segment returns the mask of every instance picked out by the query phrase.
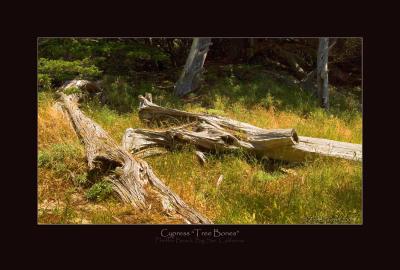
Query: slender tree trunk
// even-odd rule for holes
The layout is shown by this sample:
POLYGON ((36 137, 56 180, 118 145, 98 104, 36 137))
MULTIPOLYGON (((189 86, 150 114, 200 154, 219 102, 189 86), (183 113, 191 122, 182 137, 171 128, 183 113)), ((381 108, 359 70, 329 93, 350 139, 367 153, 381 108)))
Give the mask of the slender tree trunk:
POLYGON ((327 110, 329 109, 329 100, 328 77, 328 62, 329 42, 329 38, 320 38, 319 43, 317 63, 317 79, 318 93, 318 97, 320 101, 320 105, 327 110))
POLYGON ((175 95, 179 96, 183 96, 191 92, 196 90, 200 87, 201 81, 201 76, 203 71, 203 67, 209 48, 211 44, 211 38, 194 38, 192 44, 191 49, 187 58, 185 66, 183 71, 179 79, 176 84, 175 95))
MULTIPOLYGON (((300 81, 300 85, 310 92, 314 95, 318 95, 318 97, 320 97, 318 89, 318 86, 316 85, 317 73, 318 68, 315 68, 310 72, 300 81)), ((338 38, 332 38, 329 43, 330 43, 328 49, 328 55, 329 57, 329 53, 336 43, 338 43, 338 38)))

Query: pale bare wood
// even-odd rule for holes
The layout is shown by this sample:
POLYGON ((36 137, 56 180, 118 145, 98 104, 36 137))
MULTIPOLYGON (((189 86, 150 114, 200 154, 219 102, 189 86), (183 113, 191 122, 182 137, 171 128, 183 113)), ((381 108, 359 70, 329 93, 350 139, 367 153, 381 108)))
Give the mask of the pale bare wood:
POLYGON ((317 62, 317 74, 318 98, 320 99, 320 103, 323 108, 329 109, 329 89, 328 82, 329 84, 328 73, 328 66, 329 44, 329 38, 323 37, 325 38, 319 38, 319 42, 317 62))
POLYGON ((356 144, 325 139, 299 136, 299 143, 293 146, 294 149, 301 151, 305 153, 315 153, 316 156, 322 155, 323 156, 328 156, 342 158, 351 160, 362 161, 362 144, 356 144))
POLYGON ((174 218, 179 218, 187 223, 200 224, 212 223, 211 221, 186 204, 181 198, 167 187, 153 172, 151 168, 146 161, 134 157, 123 147, 117 145, 114 141, 100 126, 85 115, 78 107, 79 94, 66 95, 61 91, 60 96, 61 103, 67 112, 76 132, 85 146, 86 154, 88 162, 89 170, 100 169, 110 166, 115 168, 114 172, 107 178, 112 184, 113 188, 123 201, 130 204, 139 209, 147 209, 156 202, 164 212, 174 218))
POLYGON ((135 153, 143 149, 154 147, 164 147, 168 149, 172 149, 187 144, 195 145, 199 149, 203 151, 222 152, 228 152, 241 149, 247 151, 263 155, 273 149, 279 149, 286 146, 290 146, 294 144, 291 130, 287 130, 268 132, 264 134, 249 135, 243 138, 234 135, 223 128, 214 126, 207 123, 202 122, 188 127, 171 128, 163 131, 140 129, 136 129, 128 128, 124 135, 124 147, 135 153))
POLYGON ((91 81, 85 80, 72 80, 65 82, 59 89, 58 91, 61 92, 66 90, 70 88, 77 88, 85 91, 90 93, 101 92, 102 90, 100 86, 96 83, 91 81))
POLYGON ((168 121, 174 123, 192 122, 191 129, 183 128, 173 128, 163 131, 155 131, 140 129, 134 130, 133 135, 136 139, 136 144, 132 144, 129 149, 136 151, 141 148, 160 146, 170 148, 177 142, 195 145, 201 149, 209 150, 226 151, 240 149, 254 153, 260 156, 281 160, 290 161, 303 161, 321 156, 333 157, 358 161, 362 161, 362 148, 361 144, 355 144, 323 139, 307 137, 299 137, 294 129, 264 129, 242 122, 219 116, 204 114, 191 113, 174 109, 166 108, 157 105, 151 102, 142 96, 139 96, 141 103, 139 110, 139 116, 144 122, 168 121))
POLYGON ((195 151, 195 153, 202 165, 204 165, 207 161, 206 162, 206 157, 204 153, 205 152, 199 151, 195 151))
POLYGON ((211 38, 193 38, 192 45, 183 70, 179 79, 176 84, 174 91, 174 94, 178 96, 183 96, 193 91, 196 91, 200 86, 202 79, 203 67, 209 48, 211 44, 211 38))
POLYGON ((144 149, 140 151, 133 153, 134 157, 140 158, 142 159, 144 158, 156 156, 168 153, 168 151, 164 149, 160 148, 151 148, 149 149, 144 149))
POLYGON ((218 188, 222 182, 224 178, 224 176, 222 175, 220 175, 217 181, 216 186, 218 188))

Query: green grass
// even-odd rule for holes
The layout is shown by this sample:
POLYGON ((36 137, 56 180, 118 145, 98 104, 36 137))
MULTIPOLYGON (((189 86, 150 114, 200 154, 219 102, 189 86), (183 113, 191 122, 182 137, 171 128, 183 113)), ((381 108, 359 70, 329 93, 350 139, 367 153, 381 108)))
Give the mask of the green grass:
MULTIPOLYGON (((207 165, 200 165, 191 147, 146 159, 158 177, 187 202, 216 223, 223 224, 362 224, 362 163, 342 160, 321 159, 301 164, 257 160, 239 153, 208 157, 207 165), (224 178, 217 189, 216 182, 221 174, 224 178)), ((359 97, 356 91, 331 88, 331 110, 326 112, 318 107, 314 98, 296 85, 274 78, 260 67, 243 66, 210 67, 206 75, 206 82, 194 101, 178 99, 171 95, 171 89, 157 89, 158 81, 145 81, 131 85, 124 78, 108 77, 108 92, 109 101, 105 106, 93 100, 82 105, 82 110, 102 127, 119 143, 127 127, 146 128, 137 115, 138 106, 137 95, 152 92, 154 102, 160 105, 195 112, 205 112, 228 117, 264 128, 295 128, 299 135, 324 138, 362 144, 362 115, 359 109, 359 97), (121 88, 121 99, 117 96, 121 88)), ((157 212, 140 213, 118 201, 114 196, 100 196, 107 188, 100 185, 102 179, 88 179, 84 150, 67 121, 51 108, 55 100, 51 91, 39 92, 39 203, 46 201, 57 201, 61 207, 39 212, 39 222, 44 223, 91 223, 161 223, 170 222, 157 212), (90 201, 84 194, 93 194, 89 197, 102 199, 90 201), (73 190, 74 197, 67 198, 68 190, 73 190)))
POLYGON ((106 199, 111 195, 112 191, 112 187, 110 183, 106 181, 103 180, 94 184, 88 189, 86 193, 86 197, 90 200, 95 201, 101 201, 106 199))

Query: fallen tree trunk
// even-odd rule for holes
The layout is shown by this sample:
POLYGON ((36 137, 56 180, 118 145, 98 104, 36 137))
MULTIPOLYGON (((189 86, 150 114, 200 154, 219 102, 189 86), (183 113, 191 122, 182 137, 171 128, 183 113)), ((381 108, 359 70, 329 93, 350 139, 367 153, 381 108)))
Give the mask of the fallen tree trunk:
POLYGON ((124 135, 130 139, 125 140, 126 148, 133 152, 146 148, 160 146, 171 149, 177 144, 192 144, 202 150, 215 151, 228 151, 240 149, 256 154, 256 155, 280 160, 300 162, 322 156, 354 160, 358 161, 362 159, 362 148, 360 144, 354 144, 322 139, 298 136, 294 129, 264 129, 242 122, 219 116, 191 113, 183 111, 161 107, 153 103, 150 94, 145 97, 139 96, 140 101, 139 116, 143 121, 150 122, 163 122, 181 123, 190 122, 193 124, 175 128, 171 128, 165 131, 157 131, 141 129, 128 129, 124 135))
POLYGON ((278 130, 268 131, 262 134, 250 135, 241 139, 239 135, 234 135, 221 128, 202 122, 196 123, 190 127, 186 127, 173 128, 163 131, 158 131, 142 129, 134 129, 130 128, 126 130, 123 141, 124 148, 129 150, 135 153, 144 149, 154 147, 164 147, 171 150, 186 144, 194 145, 202 151, 223 152, 228 152, 238 150, 244 150, 256 154, 265 155, 265 153, 273 153, 275 150, 294 145, 293 136, 293 130, 278 130))
POLYGON ((250 124, 219 116, 204 114, 191 113, 179 110, 162 107, 153 103, 152 100, 151 94, 146 94, 145 98, 140 95, 139 98, 140 102, 139 107, 139 116, 142 121, 149 123, 153 122, 164 123, 189 123, 194 121, 205 122, 217 128, 222 128, 234 131, 242 132, 248 135, 265 135, 270 138, 283 136, 287 137, 290 136, 293 140, 297 141, 297 133, 292 129, 270 129, 268 130, 257 127, 250 124))
POLYGON ((200 224, 212 223, 211 221, 186 204, 181 198, 167 187, 153 172, 150 166, 143 160, 134 157, 122 147, 116 144, 114 140, 97 124, 87 117, 82 112, 78 107, 79 94, 73 94, 67 95, 60 91, 60 98, 62 106, 64 107, 73 125, 75 130, 85 147, 88 164, 90 170, 96 170, 112 172, 107 179, 112 183, 113 188, 123 201, 131 204, 135 207, 141 209, 149 209, 153 204, 153 209, 157 209, 157 205, 170 216, 182 219, 187 223, 200 224))
MULTIPOLYGON (((292 149, 295 149, 294 153, 297 151, 302 154, 307 153, 308 155, 313 154, 316 156, 322 155, 329 156, 358 161, 362 161, 362 144, 356 144, 325 139, 299 136, 299 143, 293 146, 292 149)), ((300 157, 299 159, 304 159, 300 157)))
POLYGON ((302 162, 302 161, 315 159, 322 156, 336 158, 358 161, 362 161, 362 145, 343 142, 325 139, 300 136, 298 143, 288 147, 283 147, 279 149, 274 149, 274 153, 269 153, 265 156, 272 158, 282 160, 297 162, 302 162))

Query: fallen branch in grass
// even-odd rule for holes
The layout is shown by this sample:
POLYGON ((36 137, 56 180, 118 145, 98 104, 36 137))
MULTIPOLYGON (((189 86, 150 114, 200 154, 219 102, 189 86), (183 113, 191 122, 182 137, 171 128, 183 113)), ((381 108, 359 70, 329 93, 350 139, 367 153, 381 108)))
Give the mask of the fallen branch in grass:
POLYGON ((196 156, 197 156, 203 166, 206 162, 207 162, 206 157, 204 153, 200 151, 195 151, 196 156))
POLYGON ((219 116, 191 113, 174 109, 164 108, 153 103, 150 93, 145 96, 139 96, 140 101, 139 114, 140 119, 149 123, 156 122, 160 123, 171 122, 177 124, 192 123, 188 125, 161 131, 141 129, 127 129, 125 136, 131 136, 130 142, 126 145, 126 149, 135 152, 145 148, 156 147, 174 148, 178 144, 191 144, 202 150, 213 151, 228 151, 240 149, 264 157, 281 160, 300 162, 322 156, 360 161, 362 157, 362 145, 317 138, 298 136, 294 129, 264 129, 242 122, 219 116))
POLYGON ((286 146, 290 146, 295 144, 294 130, 273 130, 260 134, 255 134, 242 139, 237 134, 236 136, 228 132, 223 128, 203 122, 196 122, 195 125, 173 128, 163 131, 150 130, 144 129, 127 129, 124 135, 124 148, 130 150, 133 154, 146 148, 159 147, 163 147, 172 150, 180 147, 186 144, 195 145, 200 151, 223 152, 228 152, 238 150, 243 150, 251 152, 264 154, 266 152, 272 152, 276 149, 280 149, 286 146))
MULTIPOLYGON (((109 173, 107 178, 111 183, 115 191, 124 202, 132 204, 135 207, 141 209, 149 209, 151 205, 159 205, 161 210, 165 212, 170 216, 182 219, 187 223, 198 224, 212 223, 211 221, 186 204, 181 198, 167 187, 153 172, 150 166, 145 161, 135 157, 124 148, 120 146, 97 124, 85 115, 78 107, 79 93, 72 93, 68 95, 63 92, 70 88, 67 86, 59 90, 60 97, 60 101, 74 127, 75 131, 83 143, 85 147, 89 170, 99 170, 104 174, 109 173)), ((80 85, 77 81, 75 84, 69 84, 75 87, 80 85)), ((87 85, 83 83, 81 85, 87 85)))
POLYGON ((216 186, 218 188, 222 182, 224 178, 224 176, 222 175, 220 175, 217 181, 216 186))

